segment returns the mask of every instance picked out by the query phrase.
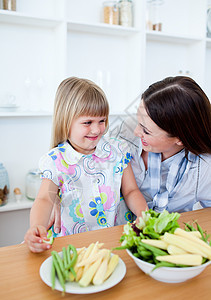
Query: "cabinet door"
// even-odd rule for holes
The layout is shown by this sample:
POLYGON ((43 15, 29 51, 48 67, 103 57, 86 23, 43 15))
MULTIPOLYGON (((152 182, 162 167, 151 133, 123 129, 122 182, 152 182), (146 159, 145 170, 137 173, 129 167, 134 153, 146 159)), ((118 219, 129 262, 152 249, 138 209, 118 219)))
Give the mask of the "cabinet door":
POLYGON ((1 212, 0 215, 0 229, 1 227, 0 236, 0 247, 8 246, 18 244, 24 241, 24 236, 29 227, 29 219, 30 209, 26 209, 22 210, 18 210, 6 212, 1 212))

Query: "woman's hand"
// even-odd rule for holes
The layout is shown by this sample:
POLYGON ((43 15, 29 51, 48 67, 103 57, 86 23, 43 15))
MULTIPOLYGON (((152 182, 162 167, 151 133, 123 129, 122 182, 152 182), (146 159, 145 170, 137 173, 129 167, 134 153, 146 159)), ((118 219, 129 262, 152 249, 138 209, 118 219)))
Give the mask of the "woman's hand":
POLYGON ((37 225, 30 227, 26 233, 24 239, 25 242, 28 246, 31 251, 35 253, 39 253, 45 251, 45 250, 49 250, 52 246, 52 245, 44 243, 42 239, 47 240, 47 231, 45 227, 40 225, 37 225))

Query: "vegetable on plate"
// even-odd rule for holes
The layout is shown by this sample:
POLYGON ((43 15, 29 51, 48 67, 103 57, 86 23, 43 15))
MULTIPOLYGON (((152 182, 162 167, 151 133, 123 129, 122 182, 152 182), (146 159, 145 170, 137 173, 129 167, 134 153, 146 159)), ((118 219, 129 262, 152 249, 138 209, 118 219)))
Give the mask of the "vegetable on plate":
POLYGON ((52 256, 51 281, 52 285, 52 289, 55 289, 55 282, 56 276, 61 284, 63 291, 63 295, 65 292, 65 286, 66 282, 71 282, 76 281, 82 287, 86 287, 90 284, 96 285, 100 285, 111 276, 117 266, 119 262, 119 255, 113 255, 109 249, 101 249, 103 243, 95 242, 97 243, 91 243, 87 248, 83 247, 84 248, 77 249, 72 245, 62 248, 62 255, 60 256, 58 252, 54 251, 51 252, 52 256))

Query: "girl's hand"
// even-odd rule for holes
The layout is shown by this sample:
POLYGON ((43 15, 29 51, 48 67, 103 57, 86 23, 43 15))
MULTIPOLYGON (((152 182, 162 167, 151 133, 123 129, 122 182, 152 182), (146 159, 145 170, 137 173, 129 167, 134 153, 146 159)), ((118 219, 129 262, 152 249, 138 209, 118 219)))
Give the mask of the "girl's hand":
POLYGON ((36 225, 29 228, 25 235, 24 240, 28 246, 31 251, 35 253, 39 253, 45 251, 45 250, 49 250, 52 246, 52 245, 44 243, 43 240, 47 239, 47 231, 45 227, 40 225, 36 225))
POLYGON ((51 214, 50 219, 48 224, 48 228, 50 228, 53 224, 54 228, 54 232, 56 233, 59 233, 61 230, 61 215, 60 204, 54 204, 51 214))

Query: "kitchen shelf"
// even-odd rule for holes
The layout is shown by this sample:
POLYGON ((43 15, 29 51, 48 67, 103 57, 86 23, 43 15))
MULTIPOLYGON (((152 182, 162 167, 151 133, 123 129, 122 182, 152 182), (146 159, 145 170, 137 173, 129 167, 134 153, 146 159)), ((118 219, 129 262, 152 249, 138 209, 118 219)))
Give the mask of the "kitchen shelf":
POLYGON ((147 31, 146 33, 146 37, 147 41, 163 42, 168 43, 188 44, 195 43, 203 40, 203 38, 196 36, 183 35, 169 34, 164 32, 154 31, 147 31))
POLYGON ((206 38, 206 44, 207 48, 211 48, 211 38, 206 38))
POLYGON ((128 36, 139 33, 141 31, 133 27, 125 27, 118 25, 112 25, 101 23, 90 23, 74 22, 68 21, 67 24, 67 29, 70 31, 77 31, 86 33, 99 34, 104 34, 120 36, 128 36))
POLYGON ((0 111, 0 117, 50 117, 52 116, 52 112, 40 111, 34 111, 36 112, 28 111, 19 111, 9 112, 7 111, 3 112, 5 111, 0 111))
POLYGON ((50 28, 54 28, 60 24, 61 24, 62 20, 60 19, 47 18, 41 17, 31 16, 24 14, 16 12, 3 10, 0 10, 0 23, 20 25, 30 26, 43 27, 50 28))
POLYGON ((30 209, 32 207, 33 203, 33 201, 28 200, 25 198, 21 200, 19 201, 21 202, 15 202, 15 200, 12 200, 12 199, 8 201, 5 205, 1 206, 0 207, 0 213, 3 212, 15 211, 17 210, 30 209))

